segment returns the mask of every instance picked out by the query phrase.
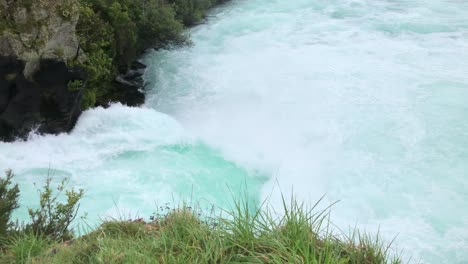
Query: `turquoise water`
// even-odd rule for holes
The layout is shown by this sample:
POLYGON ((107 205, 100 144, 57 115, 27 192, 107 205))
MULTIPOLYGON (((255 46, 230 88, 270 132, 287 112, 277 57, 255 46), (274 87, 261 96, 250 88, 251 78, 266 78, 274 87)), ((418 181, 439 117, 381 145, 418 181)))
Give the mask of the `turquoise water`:
POLYGON ((255 203, 268 198, 272 206, 279 208, 281 193, 287 196, 293 193, 301 200, 312 204, 325 194, 322 207, 339 200, 332 210, 333 223, 343 231, 355 226, 372 233, 378 232, 389 241, 398 235, 395 245, 411 263, 465 263, 468 258, 468 100, 468 1, 416 1, 314 0, 243 0, 233 2, 214 11, 206 24, 193 28, 190 32, 194 43, 192 47, 148 54, 144 61, 151 66, 147 69, 148 95, 144 108, 132 108, 116 105, 107 110, 97 109, 86 112, 71 135, 33 136, 29 142, 0 143, 0 168, 13 168, 24 191, 22 205, 34 205, 34 182, 40 182, 51 166, 57 176, 69 176, 73 185, 88 190, 81 209, 91 217, 122 214, 147 216, 157 204, 176 203, 181 199, 196 201, 207 207, 212 204, 229 209, 232 196, 239 196, 247 189, 248 198, 255 203))
POLYGON ((125 218, 148 217, 161 206, 174 207, 183 202, 199 206, 202 210, 209 210, 213 207, 230 208, 234 197, 245 196, 256 204, 261 197, 256 192, 267 179, 265 175, 254 169, 243 168, 222 156, 218 150, 189 135, 187 131, 173 118, 149 108, 131 108, 117 104, 108 109, 97 108, 86 112, 80 119, 76 127, 70 135, 64 134, 56 136, 40 136, 32 135, 29 142, 1 143, 2 158, 0 164, 1 169, 13 168, 22 192, 21 201, 22 208, 16 215, 21 219, 27 219, 27 206, 36 206, 38 202, 37 187, 42 185, 48 173, 53 176, 56 182, 66 177, 70 179, 68 186, 85 189, 86 193, 81 204, 81 211, 87 213, 86 224, 82 227, 93 226, 106 217, 125 218))

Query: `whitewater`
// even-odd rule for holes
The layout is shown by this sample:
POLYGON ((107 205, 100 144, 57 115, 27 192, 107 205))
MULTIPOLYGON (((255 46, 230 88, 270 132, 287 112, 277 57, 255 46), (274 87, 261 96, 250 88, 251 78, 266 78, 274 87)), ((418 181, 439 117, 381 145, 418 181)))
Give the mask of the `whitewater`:
POLYGON ((325 0, 237 0, 217 8, 208 17, 207 23, 190 29, 193 46, 148 53, 143 61, 149 66, 145 75, 147 99, 143 108, 133 108, 114 103, 109 109, 98 108, 86 111, 70 134, 40 136, 32 134, 27 142, 0 143, 0 170, 13 169, 21 189, 21 208, 15 216, 26 220, 28 206, 37 206, 36 182, 40 187, 48 173, 57 181, 68 176, 71 186, 87 190, 80 209, 88 214, 87 222, 92 226, 105 217, 148 217, 160 206, 173 206, 182 200, 197 203, 203 208, 231 208, 233 198, 245 197, 254 205, 266 199, 274 208, 281 208, 281 195, 295 195, 297 199, 312 205, 323 196, 322 207, 338 201, 331 209, 331 218, 336 227, 345 231, 355 227, 373 234, 379 232, 388 242, 397 236, 393 245, 412 263, 466 263, 468 250, 468 1, 456 0, 407 1, 325 0))

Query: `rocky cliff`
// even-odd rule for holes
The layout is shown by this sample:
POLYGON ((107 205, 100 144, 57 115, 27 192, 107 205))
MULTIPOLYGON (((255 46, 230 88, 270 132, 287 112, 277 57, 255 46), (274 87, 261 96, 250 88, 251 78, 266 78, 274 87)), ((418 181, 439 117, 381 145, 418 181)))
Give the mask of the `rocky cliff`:
POLYGON ((0 140, 12 140, 18 137, 24 137, 33 129, 46 133, 57 133, 71 130, 81 112, 80 102, 81 94, 79 90, 70 89, 69 84, 86 81, 86 76, 80 68, 69 66, 71 61, 78 61, 86 59, 79 51, 79 44, 75 32, 78 19, 78 5, 77 0, 66 0, 62 1, 48 0, 0 0, 0 140))
POLYGON ((0 140, 13 140, 17 138, 25 138, 32 129, 41 133, 57 133, 71 131, 83 109, 99 106, 108 106, 110 102, 120 102, 134 107, 144 103, 143 82, 142 76, 146 66, 136 61, 149 49, 178 47, 190 44, 188 35, 184 33, 184 29, 201 21, 209 8, 225 0, 132 0, 0 0, 0 140))

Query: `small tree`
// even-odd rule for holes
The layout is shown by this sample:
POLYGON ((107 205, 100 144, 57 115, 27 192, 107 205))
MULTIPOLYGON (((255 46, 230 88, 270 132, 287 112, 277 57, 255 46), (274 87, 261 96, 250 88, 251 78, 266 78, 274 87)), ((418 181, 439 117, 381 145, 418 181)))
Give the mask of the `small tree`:
MULTIPOLYGON (((19 207, 18 201, 19 195, 19 189, 17 184, 13 185, 11 181, 14 176, 11 170, 5 172, 6 177, 4 178, 0 177, 0 238, 5 238, 12 224, 10 220, 12 212, 19 207)), ((0 247, 1 245, 1 239, 0 241, 0 247)))
POLYGON ((34 232, 36 234, 41 234, 49 238, 57 240, 70 240, 73 236, 73 232, 69 229, 70 225, 76 217, 79 209, 79 201, 82 197, 84 193, 82 189, 75 191, 74 189, 70 190, 65 190, 65 186, 67 182, 67 179, 62 180, 56 189, 57 193, 54 194, 51 184, 52 179, 49 175, 42 190, 38 190, 40 195, 40 204, 39 209, 34 210, 30 208, 29 213, 31 219, 31 223, 26 225, 26 230, 34 232), (66 202, 62 203, 58 200, 60 196, 65 191, 66 202))

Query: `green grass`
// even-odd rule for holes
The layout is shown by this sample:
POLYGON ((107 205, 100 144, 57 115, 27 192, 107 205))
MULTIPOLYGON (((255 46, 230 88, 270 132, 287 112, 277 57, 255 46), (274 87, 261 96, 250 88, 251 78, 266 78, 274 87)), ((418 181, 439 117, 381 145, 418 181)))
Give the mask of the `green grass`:
POLYGON ((292 199, 289 203, 284 201, 283 213, 279 215, 265 206, 257 210, 252 210, 247 203, 240 202, 236 203, 235 209, 229 212, 224 212, 224 216, 203 216, 196 210, 184 205, 163 215, 157 214, 151 222, 114 220, 104 222, 98 229, 77 239, 63 243, 53 242, 43 237, 31 235, 20 235, 11 240, 0 257, 0 263, 182 263, 307 263, 328 264, 354 263, 358 264, 377 263, 401 263, 400 259, 390 250, 390 244, 386 244, 379 239, 378 235, 374 236, 362 235, 356 231, 346 236, 332 232, 328 211, 315 212, 314 208, 310 209, 292 199))

